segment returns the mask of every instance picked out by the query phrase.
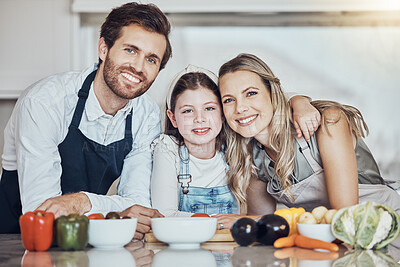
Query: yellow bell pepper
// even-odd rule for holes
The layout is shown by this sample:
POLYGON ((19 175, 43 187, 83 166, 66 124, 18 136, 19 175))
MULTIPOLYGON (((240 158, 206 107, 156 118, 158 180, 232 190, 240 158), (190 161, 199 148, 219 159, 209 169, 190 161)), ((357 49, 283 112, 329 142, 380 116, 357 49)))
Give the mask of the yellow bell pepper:
POLYGON ((289 225, 290 230, 289 235, 291 235, 297 233, 298 233, 297 226, 298 219, 301 214, 305 212, 305 209, 301 207, 299 208, 285 208, 279 209, 274 212, 274 214, 278 215, 286 219, 289 225))

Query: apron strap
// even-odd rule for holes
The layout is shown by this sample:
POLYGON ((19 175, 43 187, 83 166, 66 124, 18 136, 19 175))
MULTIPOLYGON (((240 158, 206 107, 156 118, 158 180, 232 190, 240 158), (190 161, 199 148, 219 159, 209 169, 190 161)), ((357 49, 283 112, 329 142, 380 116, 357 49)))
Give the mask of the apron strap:
POLYGON ((125 120, 126 120, 125 127, 125 140, 132 140, 132 112, 133 108, 128 115, 125 120))
POLYGON ((189 173, 189 153, 187 148, 184 144, 182 145, 181 145, 179 149, 180 163, 180 169, 179 173, 177 177, 178 181, 181 185, 183 194, 187 194, 189 191, 189 184, 192 180, 192 176, 189 173))
POLYGON ((71 127, 78 128, 78 127, 80 123, 86 100, 87 100, 89 94, 89 90, 97 71, 97 69, 96 69, 86 77, 83 84, 81 89, 79 90, 78 95, 79 99, 76 107, 74 113, 71 123, 69 127, 71 127))
POLYGON ((315 160, 311 153, 311 151, 309 143, 302 137, 300 138, 296 138, 296 140, 300 147, 299 149, 301 153, 302 153, 314 172, 317 172, 322 170, 322 168, 319 163, 315 160))

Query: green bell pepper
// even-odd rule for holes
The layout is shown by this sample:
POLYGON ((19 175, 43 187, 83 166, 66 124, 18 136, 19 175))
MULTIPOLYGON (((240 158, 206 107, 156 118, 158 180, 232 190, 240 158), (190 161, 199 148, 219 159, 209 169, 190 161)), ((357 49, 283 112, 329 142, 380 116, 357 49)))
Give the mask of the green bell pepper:
POLYGON ((56 235, 57 245, 64 250, 82 250, 87 246, 88 242, 88 231, 89 221, 88 217, 84 215, 75 214, 71 214, 67 216, 61 216, 56 219, 56 235))

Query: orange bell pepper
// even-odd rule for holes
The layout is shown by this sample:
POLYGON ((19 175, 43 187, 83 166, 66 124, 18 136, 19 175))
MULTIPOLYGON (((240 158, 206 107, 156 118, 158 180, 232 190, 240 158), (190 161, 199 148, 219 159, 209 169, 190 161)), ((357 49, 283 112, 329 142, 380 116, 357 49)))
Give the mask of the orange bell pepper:
POLYGON ((43 211, 38 210, 34 212, 28 212, 20 216, 19 220, 21 232, 21 236, 23 244, 26 249, 30 251, 45 251, 49 249, 52 243, 53 239, 53 225, 55 217, 53 213, 49 212, 47 213, 43 211))

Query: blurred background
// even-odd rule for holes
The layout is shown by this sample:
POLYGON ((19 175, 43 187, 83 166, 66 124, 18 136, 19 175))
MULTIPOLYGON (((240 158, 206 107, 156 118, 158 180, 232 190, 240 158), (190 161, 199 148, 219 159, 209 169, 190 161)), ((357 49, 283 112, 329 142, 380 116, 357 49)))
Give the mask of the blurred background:
MULTIPOLYGON (((280 79, 285 90, 307 95, 314 99, 329 99, 358 107, 363 114, 371 132, 366 141, 374 155, 385 179, 400 179, 400 122, 398 109, 400 98, 400 0, 305 0, 301 1, 285 0, 249 0, 245 1, 211 0, 194 1, 186 0, 142 1, 155 3, 167 14, 173 27, 171 37, 173 57, 158 77, 149 92, 164 112, 165 93, 172 77, 189 64, 205 67, 216 73, 221 65, 241 52, 253 53, 263 59, 280 79)), ((3 131, 18 96, 27 86, 48 75, 69 70, 79 70, 97 62, 97 45, 100 25, 111 9, 128 1, 110 0, 0 0, 0 152, 4 148, 3 131)))

